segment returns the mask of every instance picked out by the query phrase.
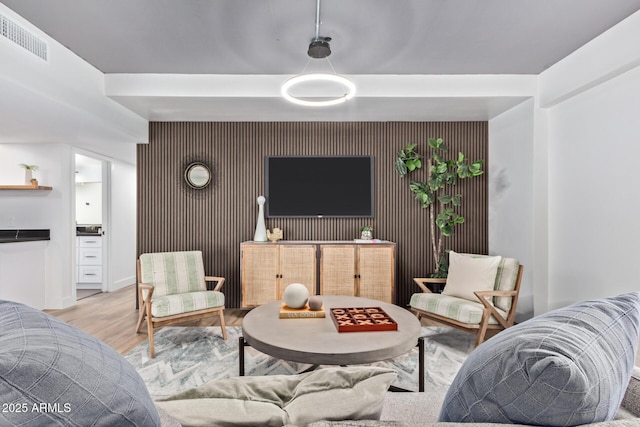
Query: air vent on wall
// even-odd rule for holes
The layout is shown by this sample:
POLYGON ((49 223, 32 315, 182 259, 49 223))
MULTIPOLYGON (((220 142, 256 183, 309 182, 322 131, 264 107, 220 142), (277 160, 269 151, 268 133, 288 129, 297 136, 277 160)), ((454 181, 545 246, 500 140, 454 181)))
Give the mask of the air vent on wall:
POLYGON ((20 26, 3 15, 0 15, 0 35, 15 43, 24 49, 44 60, 47 61, 48 55, 48 46, 44 41, 20 26))

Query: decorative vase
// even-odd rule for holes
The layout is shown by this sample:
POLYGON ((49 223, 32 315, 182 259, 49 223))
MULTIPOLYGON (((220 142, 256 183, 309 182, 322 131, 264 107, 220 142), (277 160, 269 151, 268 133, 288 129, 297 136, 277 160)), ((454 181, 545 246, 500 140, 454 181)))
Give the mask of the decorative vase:
POLYGON ((373 238, 372 231, 370 230, 362 230, 361 233, 361 239, 364 240, 370 240, 373 238))
POLYGON ((256 199, 259 206, 259 210, 257 222, 253 240, 257 242, 266 242, 267 240, 266 227, 264 217, 264 204, 266 201, 265 197, 260 196, 256 199))
POLYGON ((32 170, 30 169, 25 169, 25 184, 27 185, 31 185, 32 175, 32 170))

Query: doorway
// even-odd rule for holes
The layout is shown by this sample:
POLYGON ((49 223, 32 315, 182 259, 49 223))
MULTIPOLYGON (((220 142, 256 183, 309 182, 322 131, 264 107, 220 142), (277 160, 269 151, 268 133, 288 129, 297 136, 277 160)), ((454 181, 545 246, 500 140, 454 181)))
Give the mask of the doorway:
POLYGON ((108 261, 107 240, 105 236, 106 223, 108 218, 107 202, 108 162, 88 155, 75 153, 75 205, 76 257, 76 300, 80 300, 107 290, 107 283, 108 261))

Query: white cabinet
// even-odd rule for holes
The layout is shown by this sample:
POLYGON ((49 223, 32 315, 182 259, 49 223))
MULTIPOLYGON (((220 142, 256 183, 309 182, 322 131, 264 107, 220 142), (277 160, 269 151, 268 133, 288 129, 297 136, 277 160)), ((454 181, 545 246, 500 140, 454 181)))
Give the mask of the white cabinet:
POLYGON ((99 288, 102 281, 102 236, 77 236, 77 280, 78 288, 99 288))
POLYGON ((0 300, 8 300, 22 303, 40 310, 45 309, 45 286, 47 279, 45 272, 46 252, 49 241, 35 241, 31 242, 0 243, 0 300))

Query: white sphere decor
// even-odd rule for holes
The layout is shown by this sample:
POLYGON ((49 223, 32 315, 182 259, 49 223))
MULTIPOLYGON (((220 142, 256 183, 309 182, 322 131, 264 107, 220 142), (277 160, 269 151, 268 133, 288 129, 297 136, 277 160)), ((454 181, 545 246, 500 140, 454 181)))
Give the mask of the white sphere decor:
POLYGON ((283 299, 286 305, 291 308, 303 308, 306 304, 309 297, 309 292, 306 286, 300 283, 292 283, 287 286, 284 291, 283 295, 283 299))

